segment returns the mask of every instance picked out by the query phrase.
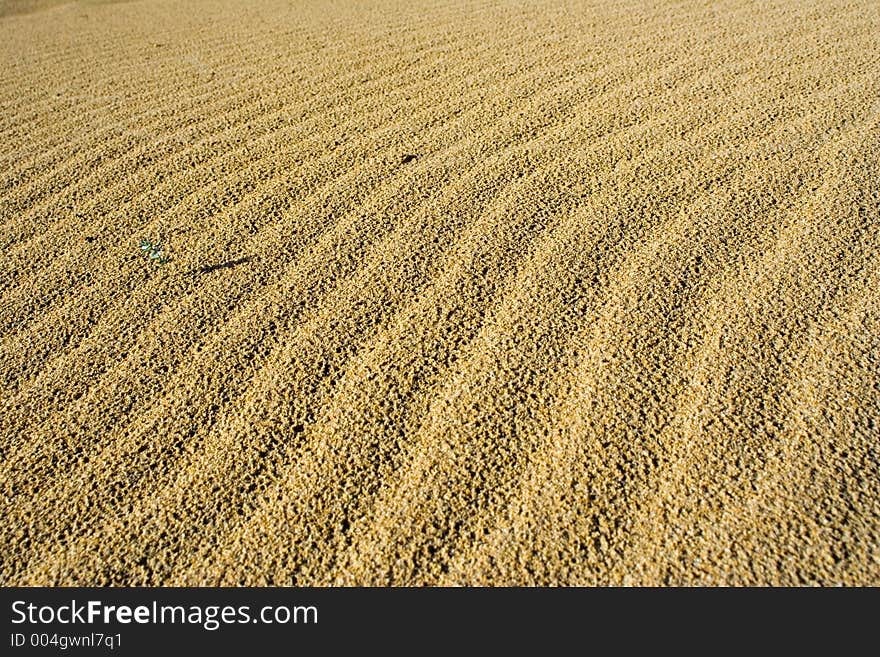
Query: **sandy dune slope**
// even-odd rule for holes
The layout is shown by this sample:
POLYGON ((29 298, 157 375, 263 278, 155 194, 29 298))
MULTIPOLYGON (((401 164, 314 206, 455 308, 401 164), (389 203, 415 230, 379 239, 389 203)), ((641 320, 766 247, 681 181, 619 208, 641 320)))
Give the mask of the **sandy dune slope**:
POLYGON ((0 581, 4 584, 880 584, 880 5, 874 0, 321 0, 69 2, 3 0, 0 4, 0 496, 0 581), (170 261, 161 267, 137 247, 141 239, 159 242, 170 261))

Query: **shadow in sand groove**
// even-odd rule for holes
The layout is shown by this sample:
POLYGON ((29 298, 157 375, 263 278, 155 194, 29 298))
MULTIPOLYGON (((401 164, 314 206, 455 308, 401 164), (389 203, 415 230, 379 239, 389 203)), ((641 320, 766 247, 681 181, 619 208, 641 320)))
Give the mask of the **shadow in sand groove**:
POLYGON ((211 273, 220 270, 232 268, 239 265, 251 262, 253 258, 249 256, 216 264, 203 266, 188 273, 192 276, 211 273))

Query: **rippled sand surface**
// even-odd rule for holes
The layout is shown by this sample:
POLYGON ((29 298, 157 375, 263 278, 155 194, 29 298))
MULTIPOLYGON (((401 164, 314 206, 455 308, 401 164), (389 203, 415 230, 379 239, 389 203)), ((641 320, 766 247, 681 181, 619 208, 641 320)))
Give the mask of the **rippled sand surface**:
POLYGON ((3 0, 0 6, 0 580, 5 584, 851 584, 880 584, 880 4, 873 0, 615 0, 70 2, 3 0), (160 266, 137 247, 141 239, 159 245, 169 262, 160 266))

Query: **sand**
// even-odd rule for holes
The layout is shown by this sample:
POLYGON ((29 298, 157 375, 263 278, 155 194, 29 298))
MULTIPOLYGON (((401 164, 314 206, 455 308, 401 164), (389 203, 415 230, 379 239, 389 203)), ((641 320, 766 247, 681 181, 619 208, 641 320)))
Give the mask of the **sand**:
POLYGON ((0 582, 5 585, 608 585, 878 585, 880 576, 880 6, 875 0, 606 0, 69 2, 0 1, 0 387, 0 582), (168 263, 160 266, 137 247, 141 239, 160 243, 168 263))

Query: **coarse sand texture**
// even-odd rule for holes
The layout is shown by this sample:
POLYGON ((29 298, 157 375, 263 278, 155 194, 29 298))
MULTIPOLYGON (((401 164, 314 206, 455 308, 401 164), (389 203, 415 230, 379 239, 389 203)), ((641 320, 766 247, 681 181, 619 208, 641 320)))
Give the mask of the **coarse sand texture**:
POLYGON ((664 585, 669 584, 880 585, 880 3, 875 0, 179 0, 107 1, 0 0, 0 585, 664 585))

